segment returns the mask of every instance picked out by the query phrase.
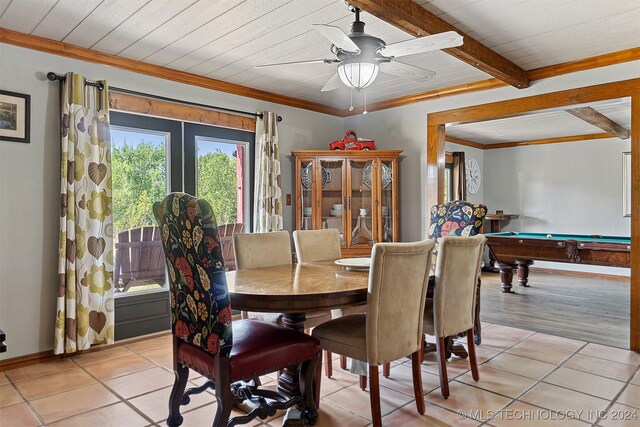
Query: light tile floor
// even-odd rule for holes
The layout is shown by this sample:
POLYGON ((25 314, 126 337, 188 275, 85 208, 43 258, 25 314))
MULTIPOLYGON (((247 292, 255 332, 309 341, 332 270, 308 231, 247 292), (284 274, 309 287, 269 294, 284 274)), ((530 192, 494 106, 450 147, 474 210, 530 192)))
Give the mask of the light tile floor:
MULTIPOLYGON (((468 362, 454 357, 448 364, 451 394, 448 400, 441 397, 435 353, 428 354, 422 368, 426 407, 426 415, 420 416, 415 409, 409 360, 400 360, 393 364, 390 378, 380 378, 383 421, 386 426, 570 426, 640 426, 640 355, 630 351, 498 325, 483 324, 483 345, 477 347, 480 381, 476 382, 471 378, 468 362)), ((171 336, 165 335, 58 361, 39 364, 0 373, 0 427, 18 426, 165 426, 169 394, 173 379, 171 368, 171 336)), ((340 369, 335 360, 333 379, 322 378, 322 401, 317 427, 337 426, 362 427, 370 425, 369 393, 359 389, 357 377, 340 369)), ((190 404, 183 408, 184 426, 211 426, 216 405, 214 393, 207 392, 193 397, 190 404)), ((282 413, 278 416, 248 425, 279 426, 282 422, 282 413)), ((263 377, 264 385, 275 385, 275 375, 263 377)), ((196 375, 189 379, 194 386, 202 383, 203 378, 196 375)))

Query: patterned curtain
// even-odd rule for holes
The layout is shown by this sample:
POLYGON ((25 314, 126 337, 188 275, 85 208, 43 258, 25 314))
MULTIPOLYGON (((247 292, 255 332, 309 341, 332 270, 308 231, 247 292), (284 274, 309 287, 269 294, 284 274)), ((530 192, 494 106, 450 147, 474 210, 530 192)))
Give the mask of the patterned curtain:
POLYGON ((85 79, 80 74, 68 73, 61 89, 61 192, 58 291, 54 354, 64 354, 87 349, 93 344, 109 344, 113 342, 114 332, 113 268, 112 187, 110 133, 108 110, 108 89, 106 81, 102 81, 103 90, 85 84, 85 79))
POLYGON ((258 118, 256 123, 255 171, 253 232, 266 232, 282 230, 283 226, 281 178, 280 155, 277 126, 277 114, 270 112, 262 112, 262 119, 258 118))
POLYGON ((453 159, 452 182, 452 191, 451 200, 458 200, 465 201, 467 200, 466 183, 466 175, 465 152, 453 152, 452 155, 453 159))

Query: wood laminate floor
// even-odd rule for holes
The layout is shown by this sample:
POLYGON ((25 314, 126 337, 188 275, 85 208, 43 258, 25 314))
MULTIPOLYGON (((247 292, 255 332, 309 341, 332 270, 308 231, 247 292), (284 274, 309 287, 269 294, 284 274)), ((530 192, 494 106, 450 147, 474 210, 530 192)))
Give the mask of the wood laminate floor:
POLYGON ((481 317, 482 321, 540 332, 628 349, 629 343, 629 281, 619 281, 593 277, 579 277, 532 270, 529 276, 530 287, 525 288, 517 286, 517 278, 514 278, 513 294, 504 294, 500 292, 500 284, 499 273, 482 273, 481 317))

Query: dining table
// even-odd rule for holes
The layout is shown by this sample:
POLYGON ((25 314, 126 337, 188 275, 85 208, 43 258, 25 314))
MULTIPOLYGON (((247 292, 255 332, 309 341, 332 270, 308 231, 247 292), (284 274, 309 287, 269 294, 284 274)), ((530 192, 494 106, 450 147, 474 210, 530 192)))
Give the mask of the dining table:
MULTIPOLYGON (((232 307, 237 310, 259 312, 282 313, 284 327, 303 332, 307 313, 317 311, 334 309, 367 303, 368 270, 355 271, 336 265, 334 261, 323 262, 301 263, 232 271, 226 273, 227 283, 232 307)), ((278 389, 290 395, 299 394, 299 367, 287 367, 278 379, 278 389)), ((299 415, 289 411, 285 419, 285 425, 297 425, 295 418, 299 415)), ((319 390, 316 389, 315 403, 319 403, 319 390)))
MULTIPOLYGON (((307 313, 334 309, 367 303, 369 269, 353 269, 338 265, 333 261, 314 262, 282 265, 232 271, 226 273, 227 284, 232 308, 236 310, 257 312, 282 313, 284 327, 303 332, 307 313)), ((299 369, 295 367, 287 367, 278 379, 278 388, 291 396, 299 392, 299 369)), ((457 353, 452 346, 449 351, 466 358, 466 350, 462 346, 457 353)), ((479 302, 475 316, 479 315, 479 302)), ((476 321, 476 328, 480 327, 480 322, 476 321)), ((480 338, 478 329, 476 337, 480 338)), ((429 280, 436 280, 433 276, 429 280)), ((315 402, 319 401, 318 395, 315 402)))

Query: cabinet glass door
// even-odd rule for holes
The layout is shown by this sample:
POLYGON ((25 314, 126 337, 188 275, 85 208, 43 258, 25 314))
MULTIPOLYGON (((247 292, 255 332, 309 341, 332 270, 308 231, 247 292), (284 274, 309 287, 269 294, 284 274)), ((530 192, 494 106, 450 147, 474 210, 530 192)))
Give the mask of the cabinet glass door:
POLYGON ((379 214, 381 219, 380 224, 380 241, 385 242, 393 242, 394 240, 396 218, 394 217, 396 208, 394 205, 394 192, 396 188, 395 181, 396 174, 395 167, 395 162, 392 160, 380 160, 380 170, 378 175, 379 179, 380 197, 380 209, 379 214))
POLYGON ((313 195, 315 178, 314 173, 314 163, 313 159, 301 159, 299 165, 299 171, 300 177, 299 181, 300 185, 300 199, 297 208, 302 230, 310 230, 314 229, 313 222, 314 199, 313 195))
POLYGON ((321 228, 336 228, 339 232, 341 245, 344 245, 344 239, 343 235, 344 225, 344 219, 343 215, 345 206, 344 181, 344 176, 345 164, 344 159, 319 159, 320 169, 316 178, 320 185, 321 228))
POLYGON ((374 242, 374 222, 372 219, 374 215, 373 208, 373 204, 375 189, 376 163, 372 161, 363 161, 351 160, 349 170, 350 192, 348 202, 349 207, 348 212, 349 217, 348 220, 350 230, 349 241, 349 246, 352 247, 372 246, 374 242))

